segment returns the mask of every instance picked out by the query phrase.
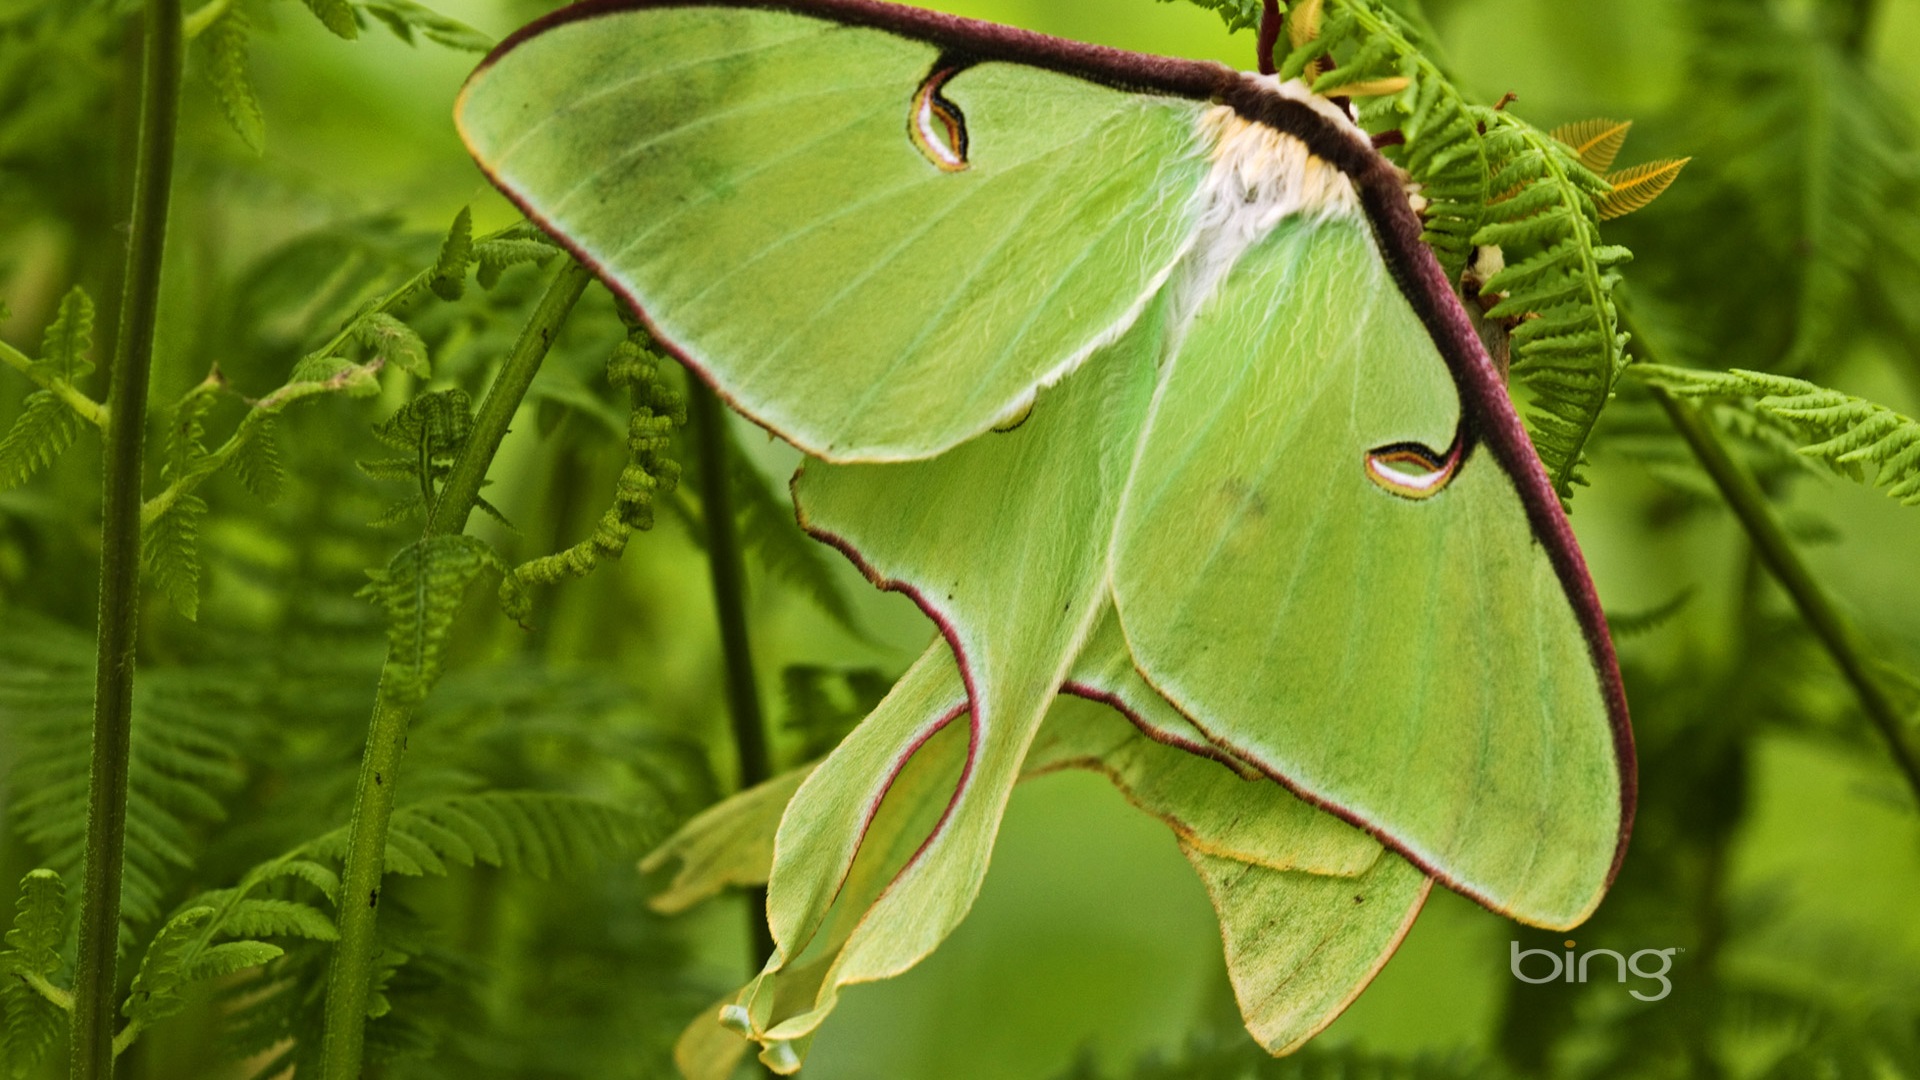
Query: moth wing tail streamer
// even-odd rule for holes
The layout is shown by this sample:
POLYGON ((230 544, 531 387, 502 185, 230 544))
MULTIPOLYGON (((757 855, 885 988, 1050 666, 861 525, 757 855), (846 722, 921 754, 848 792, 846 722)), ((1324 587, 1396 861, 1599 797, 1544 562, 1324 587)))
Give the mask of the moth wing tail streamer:
POLYGON ((1126 640, 1142 676, 1218 744, 1374 835, 1442 882, 1526 923, 1563 928, 1584 921, 1611 882, 1630 824, 1632 762, 1618 677, 1583 567, 1571 582, 1555 549, 1572 538, 1540 531, 1524 485, 1539 464, 1485 438, 1485 411, 1512 405, 1461 391, 1459 368, 1404 293, 1404 269, 1383 259, 1380 232, 1358 213, 1286 219, 1248 252, 1188 330, 1158 392, 1114 529, 1112 590, 1126 640))
MULTIPOLYGON (((570 7, 502 45, 468 81, 456 110, 462 138, 493 183, 642 311, 659 338, 744 413, 814 456, 837 462, 928 458, 1001 423, 1135 320, 1193 238, 1193 197, 1207 166, 1195 128, 1205 100, 1117 87, 1091 77, 956 52, 955 40, 1005 49, 1053 40, 898 8, 884 29, 873 4, 821 2, 767 5, 633 2, 570 7)), ((1167 85, 1205 98, 1206 82, 1231 83, 1228 68, 1167 61, 1178 73, 1167 85)))

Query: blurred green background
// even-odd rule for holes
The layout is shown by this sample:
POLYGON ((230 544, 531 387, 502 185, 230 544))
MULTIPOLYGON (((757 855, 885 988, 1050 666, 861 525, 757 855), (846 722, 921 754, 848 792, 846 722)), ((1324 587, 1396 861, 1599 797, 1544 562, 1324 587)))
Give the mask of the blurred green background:
MULTIPOLYGON (((1643 613, 1686 597, 1672 618, 1619 640, 1644 763, 1641 823, 1614 896, 1576 937, 1582 948, 1681 948, 1667 999, 1643 1005, 1616 985, 1524 987, 1507 974, 1509 942, 1555 943, 1440 891, 1375 985, 1314 1044, 1321 1060, 1416 1061, 1469 1076, 1920 1076, 1920 821, 1853 699, 1647 402, 1625 387, 1593 448, 1592 483, 1572 515, 1609 613, 1643 613)), ((1486 102, 1513 91, 1517 110, 1541 127, 1600 115, 1637 121, 1623 161, 1694 155, 1671 194, 1607 233, 1636 251, 1629 284, 1672 363, 1794 371, 1913 414, 1920 406, 1920 278, 1902 277, 1920 247, 1915 121, 1920 111, 1920 1, 1430 0, 1424 7, 1459 83, 1486 102), (1834 212, 1868 234, 1834 290, 1807 299, 1834 212), (1817 303, 1837 326, 1810 360, 1789 348, 1817 303), (1864 51, 1850 54, 1832 26, 1866 18, 1864 51), (1881 174, 1859 208, 1845 194, 1881 174)), ((514 220, 462 151, 448 116, 473 55, 368 31, 355 43, 331 37, 297 3, 259 3, 251 62, 268 128, 258 157, 230 132, 198 67, 190 67, 155 401, 167 404, 218 364, 244 393, 262 393, 380 282, 429 262, 448 221, 469 204, 482 231, 514 220)), ((821 1034, 804 1074, 822 1080, 1123 1076, 1157 1055, 1167 1076, 1241 1046, 1213 913, 1170 835, 1097 778, 1073 773, 1021 786, 975 912, 926 964, 891 983, 854 989, 821 1034)), ((214 482, 199 622, 153 604, 142 628, 143 671, 237 663, 280 688, 237 707, 225 821, 194 824, 192 861, 163 884, 169 904, 343 818, 381 641, 372 611, 350 599, 360 567, 383 564, 402 534, 365 526, 389 495, 351 465, 376 453, 368 429, 407 397, 397 382, 376 401, 327 400, 287 416, 288 495, 263 509, 228 478, 214 482)), ((704 558, 682 520, 666 512, 618 564, 541 594, 532 632, 471 607, 450 678, 415 734, 408 784, 576 789, 655 808, 654 837, 734 785, 704 558)), ((422 1019, 426 1053, 388 1066, 390 1075, 657 1076, 680 1025, 748 972, 742 915, 734 898, 673 921, 643 912, 647 886, 624 860, 576 883, 540 883, 477 870, 406 884, 439 973, 395 998, 422 1019)), ((61 294, 76 281, 107 297, 120 243, 115 141, 124 129, 127 16, 113 8, 0 0, 0 292, 13 311, 0 336, 31 353, 61 294)), ((589 399, 618 326, 596 287, 495 466, 489 496, 522 530, 483 527, 498 546, 527 556, 584 536, 619 467, 619 448, 589 399)), ((1893 671, 1920 674, 1920 512, 1753 446, 1749 456, 1821 576, 1893 671)), ((85 654, 93 610, 97 449, 85 438, 50 473, 0 499, 0 666, 25 673, 47 641, 85 654)), ((823 613, 778 536, 756 548, 753 641, 781 758, 797 765, 816 731, 780 691, 794 665, 898 673, 931 632, 905 599, 876 594, 836 556, 821 562, 853 609, 857 633, 823 613)), ((946 0, 939 8, 1101 43, 1251 66, 1252 40, 1196 6, 1147 0, 946 0)), ((543 280, 523 266, 430 328, 439 381, 476 387, 543 280)), ((211 1002, 142 1041, 128 1067, 142 1077, 213 1076, 211 1002)), ((543 9, 536 4, 447 0, 438 9, 498 38, 543 9)), ((734 433, 777 498, 794 455, 744 423, 734 433)), ((64 856, 14 829, 0 830, 0 879, 64 856)), ((25 722, 0 704, 0 771, 32 754, 25 722)), ((12 418, 25 384, 0 374, 0 422, 12 418)), ((29 791, 0 784, 17 823, 29 791)))

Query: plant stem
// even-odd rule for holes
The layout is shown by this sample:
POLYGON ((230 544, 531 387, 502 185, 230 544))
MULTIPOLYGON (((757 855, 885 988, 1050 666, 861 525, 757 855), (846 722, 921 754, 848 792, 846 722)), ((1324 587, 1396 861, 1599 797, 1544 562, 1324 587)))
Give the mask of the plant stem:
POLYGON ((108 428, 109 410, 86 395, 65 379, 35 372, 32 359, 6 343, 0 341, 0 362, 16 370, 42 389, 50 391, 85 421, 104 431, 108 428))
MULTIPOLYGON (((725 692, 739 766, 739 786, 743 791, 765 781, 770 773, 765 731, 749 640, 745 604, 745 568, 732 497, 725 408, 713 390, 697 377, 688 378, 688 417, 697 462, 710 575, 725 665, 725 692)), ((750 970, 756 972, 774 948, 766 917, 766 891, 761 888, 751 890, 748 912, 749 940, 758 954, 750 957, 750 970)))
POLYGON ((171 189, 182 61, 180 0, 148 0, 145 12, 143 73, 130 240, 108 394, 110 413, 106 430, 98 650, 82 900, 74 991, 70 1075, 77 1080, 103 1080, 112 1076, 117 954, 124 849, 141 542, 140 513, 144 425, 171 189))
MULTIPOLYGON (((1733 460, 1708 421, 1690 404, 1658 386, 1647 387, 1714 482, 1750 538, 1761 560, 1793 600, 1798 610, 1852 686, 1868 717, 1886 740, 1893 759, 1916 796, 1920 800, 1920 761, 1906 741, 1902 714, 1873 673, 1853 631, 1829 594, 1822 588, 1799 557, 1753 476, 1733 460)), ((1634 336, 1645 356, 1645 337, 1636 330, 1634 336)))
MULTIPOLYGON (((414 707, 389 695, 384 670, 370 723, 352 810, 338 903, 339 939, 332 954, 324 1011, 321 1077, 325 1080, 357 1080, 362 1071, 367 1004, 375 961, 377 912, 397 776, 414 707)), ((471 433, 432 509, 426 531, 429 538, 462 532, 487 472, 515 413, 558 333, 592 276, 570 259, 555 276, 486 395, 471 433)))
POLYGON ((527 392, 562 325, 593 277, 590 270, 569 258, 560 269, 525 327, 477 412, 468 442, 457 458, 434 503, 426 530, 427 536, 452 535, 464 531, 466 521, 478 499, 491 462, 508 431, 514 414, 527 392))

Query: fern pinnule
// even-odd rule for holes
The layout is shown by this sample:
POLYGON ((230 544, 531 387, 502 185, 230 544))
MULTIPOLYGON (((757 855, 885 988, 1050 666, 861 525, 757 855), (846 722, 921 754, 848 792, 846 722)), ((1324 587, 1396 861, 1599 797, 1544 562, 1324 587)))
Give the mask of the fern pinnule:
POLYGON ((230 126, 246 145, 257 154, 263 152, 265 144, 265 126, 264 117, 250 73, 249 52, 252 25, 243 8, 234 4, 206 31, 208 58, 207 75, 230 126))
POLYGON ((1683 396, 1726 399, 1779 422, 1799 437, 1798 453, 1858 482, 1865 479, 1865 466, 1873 466, 1873 482, 1904 505, 1920 505, 1920 422, 1876 403, 1797 378, 1738 369, 1720 373, 1638 363, 1631 369, 1638 378, 1683 396))
POLYGON ((1666 191, 1682 170, 1692 158, 1660 159, 1606 174, 1603 178, 1613 190, 1597 199, 1596 208, 1602 221, 1612 220, 1644 208, 1666 191))
POLYGON ((1570 148, 1584 167, 1595 174, 1604 174, 1611 166, 1624 144, 1633 122, 1599 118, 1559 125, 1549 133, 1570 148))
POLYGON ((36 869, 22 879, 11 928, 5 935, 5 949, 0 951, 0 1076, 17 1077, 28 1076, 52 1045, 65 1021, 62 1010, 71 1009, 71 995, 53 982, 63 963, 59 950, 66 937, 65 886, 58 874, 49 869, 36 869))

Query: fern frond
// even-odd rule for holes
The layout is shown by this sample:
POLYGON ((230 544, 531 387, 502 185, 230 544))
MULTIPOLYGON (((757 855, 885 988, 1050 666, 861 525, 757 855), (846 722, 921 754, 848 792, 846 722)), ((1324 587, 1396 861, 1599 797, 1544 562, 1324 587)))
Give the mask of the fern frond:
POLYGON ((66 933, 65 887, 59 875, 49 869, 33 870, 22 879, 12 927, 5 936, 6 949, 0 952, 0 1075, 19 1078, 29 1074, 51 1046, 64 1024, 63 1007, 70 1008, 70 996, 52 983, 62 964, 59 950, 66 933))
POLYGON ((19 414, 5 436, 0 438, 0 491, 20 486, 41 470, 47 467, 76 440, 80 427, 79 419, 66 404, 50 391, 41 390, 28 395, 19 414))
POLYGON ((835 748, 854 727, 877 706, 894 682, 874 667, 846 668, 797 663, 782 669, 782 686, 788 708, 783 727, 800 735, 801 745, 796 758, 806 762, 821 757, 835 748))
POLYGON ((188 620, 197 620, 200 576, 199 539, 200 524, 210 507, 200 496, 190 494, 179 497, 166 511, 144 529, 143 561, 155 589, 167 597, 172 607, 188 620))
POLYGON ((485 53, 493 48, 494 40, 472 27, 410 0, 367 0, 359 5, 360 9, 381 22, 399 39, 413 45, 416 32, 429 40, 446 47, 468 52, 485 53))
MULTIPOLYGON (((541 792, 486 792, 424 800, 399 807, 393 815, 386 856, 387 871, 409 876, 442 876, 454 865, 469 867, 479 863, 540 878, 578 874, 612 859, 625 858, 636 852, 655 824, 633 812, 580 796, 541 792)), ((305 854, 336 860, 345 856, 348 833, 345 827, 312 841, 302 849, 305 854)))
POLYGON ((1484 111, 1490 157, 1497 163, 1491 189, 1507 193, 1487 208, 1487 223, 1474 237, 1475 244, 1498 249, 1501 267, 1478 284, 1488 318, 1507 320, 1512 333, 1513 373, 1532 397, 1526 415, 1537 453, 1562 500, 1571 499, 1573 485, 1583 483, 1584 450, 1624 363, 1623 342, 1612 294, 1618 280, 1617 267, 1631 257, 1629 251, 1600 243, 1595 199, 1612 189, 1580 163, 1573 150, 1510 113, 1484 111))
POLYGON ((1633 122, 1597 118, 1560 125, 1549 133, 1570 148, 1583 167, 1596 174, 1604 174, 1609 169, 1623 146, 1633 122))
POLYGON ((603 558, 619 558, 633 531, 649 531, 655 522, 655 499, 676 489, 682 468, 672 454, 672 432, 685 423, 685 399, 661 376, 661 361, 643 331, 636 330, 617 346, 606 366, 611 385, 628 389, 630 408, 626 436, 628 460, 617 482, 613 506, 603 514, 592 536, 561 552, 518 565, 504 584, 519 588, 535 584, 550 584, 568 576, 581 577, 591 572, 603 558))
POLYGON ((231 460, 236 476, 248 490, 263 502, 270 505, 277 502, 285 487, 285 471, 280 455, 277 436, 277 419, 270 416, 259 421, 252 437, 242 443, 231 460))
MULTIPOLYGON (((159 916, 162 900, 181 871, 192 864, 203 827, 225 817, 224 800, 244 779, 238 760, 244 728, 257 708, 257 691, 242 672, 157 666, 144 668, 134 699, 122 918, 131 927, 159 916)), ((59 625, 15 612, 0 635, 0 724, 14 753, 7 821, 45 864, 68 878, 78 872, 84 840, 94 660, 91 639, 59 625)))
POLYGON ((432 375, 426 343, 414 329, 390 314, 374 310, 356 322, 355 336, 376 358, 417 378, 426 379, 432 375))
POLYGON ((1634 212, 1648 205, 1668 188, 1692 158, 1656 160, 1606 174, 1604 178, 1614 190, 1598 199, 1595 205, 1602 220, 1611 220, 1634 212))
POLYGON ((1360 105, 1361 122, 1371 130, 1400 129, 1405 145, 1390 152, 1396 155, 1421 203, 1423 238, 1434 251, 1449 279, 1457 281, 1473 255, 1473 237, 1481 227, 1484 208, 1489 199, 1491 170, 1478 115, 1421 44, 1423 36, 1403 14, 1369 0, 1319 0, 1290 8, 1287 19, 1288 41, 1294 46, 1279 64, 1280 78, 1307 77, 1319 93, 1343 93, 1367 97, 1360 105))
POLYGON ((1725 372, 1708 372, 1638 363, 1631 368, 1637 378, 1683 396, 1728 399, 1779 422, 1799 436, 1798 453, 1858 482, 1866 480, 1865 466, 1873 466, 1873 482, 1904 505, 1920 505, 1920 422, 1883 406, 1797 378, 1737 369, 1725 372))
MULTIPOLYGON (((1261 0, 1186 0, 1196 6, 1213 11, 1221 18, 1229 32, 1256 27, 1261 17, 1261 0)), ((1175 2, 1175 0, 1161 0, 1161 2, 1175 2)))
POLYGON ((359 28, 350 0, 303 0, 308 9, 331 32, 344 39, 351 40, 357 38, 359 28))
POLYGON ((526 264, 542 265, 559 253, 559 249, 538 230, 479 242, 474 247, 474 258, 478 267, 476 279, 483 289, 491 290, 497 283, 502 273, 512 266, 526 264))
POLYGON ((442 300, 453 301, 460 299, 464 293, 467 273, 474 260, 470 207, 461 207, 444 241, 435 264, 430 273, 429 286, 442 300))
POLYGON ((207 30, 208 75, 229 124, 246 145, 256 153, 263 152, 265 135, 264 117, 251 79, 248 54, 252 26, 243 9, 235 4, 207 30))
POLYGON ((70 383, 84 377, 95 369, 90 357, 93 341, 95 310, 91 297, 79 286, 75 286, 63 297, 54 320, 44 332, 41 358, 35 367, 43 367, 49 374, 70 383))
POLYGON ((367 572, 371 582, 359 594, 383 606, 387 616, 388 659, 383 670, 382 694, 397 702, 412 703, 423 700, 441 675, 446 643, 469 586, 483 571, 504 569, 486 542, 466 534, 429 537, 399 550, 384 570, 367 572))
POLYGON ((161 927, 148 947, 121 1011, 141 1028, 148 1027, 177 1013, 186 1005, 181 992, 190 980, 187 963, 200 929, 213 916, 213 909, 202 906, 188 909, 176 915, 161 927))

